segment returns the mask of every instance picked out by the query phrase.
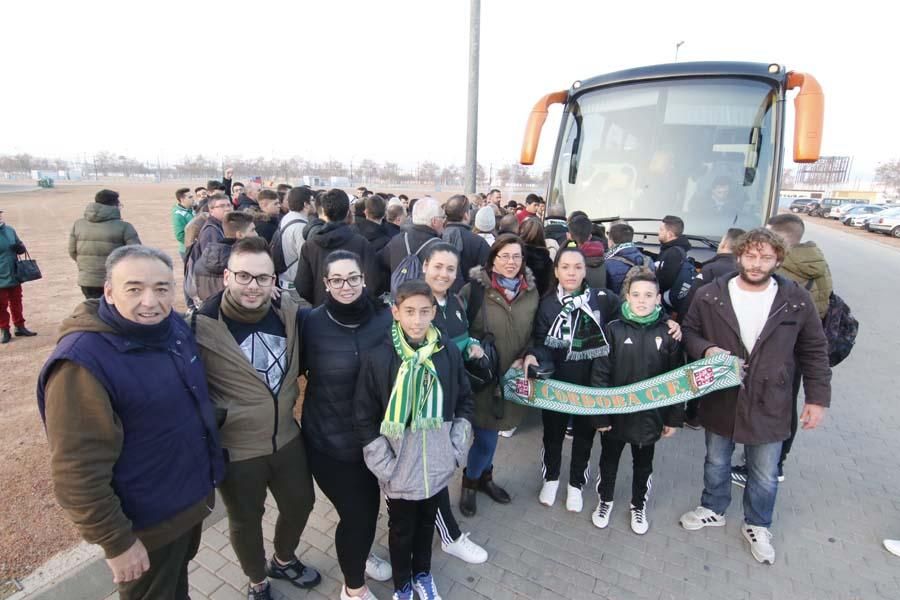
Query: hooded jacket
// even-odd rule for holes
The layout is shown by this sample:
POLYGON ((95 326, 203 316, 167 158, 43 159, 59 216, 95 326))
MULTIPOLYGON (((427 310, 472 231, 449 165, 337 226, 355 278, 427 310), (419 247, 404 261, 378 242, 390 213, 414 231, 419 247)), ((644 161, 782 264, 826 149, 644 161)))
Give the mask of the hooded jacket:
POLYGON ((316 215, 312 215, 309 219, 307 224, 304 226, 302 234, 304 240, 308 240, 310 236, 317 231, 321 230, 327 223, 316 215))
MULTIPOLYGON (((593 361, 589 385, 596 387, 616 387, 632 384, 670 371, 684 364, 683 355, 680 344, 669 335, 666 315, 662 312, 658 319, 651 324, 641 325, 623 318, 612 321, 605 327, 610 347, 610 353, 593 361)), ((671 406, 620 415, 597 415, 592 422, 598 427, 613 426, 606 435, 624 442, 639 445, 652 444, 659 440, 664 426, 679 427, 683 426, 684 410, 683 402, 671 406)))
POLYGON ((803 379, 806 403, 828 407, 831 399, 831 373, 827 353, 828 346, 820 320, 809 293, 797 284, 776 274, 774 278, 778 287, 767 321, 750 354, 746 350, 741 339, 739 325, 731 301, 727 283, 736 275, 726 275, 700 288, 694 298, 682 326, 685 347, 690 360, 701 359, 709 348, 717 346, 748 362, 742 386, 713 392, 704 398, 699 407, 699 416, 702 424, 707 430, 740 443, 753 445, 783 441, 789 437, 794 406, 792 384, 795 370, 799 369, 803 379))
POLYGON ((363 236, 369 243, 373 252, 378 252, 390 241, 391 237, 387 231, 383 223, 376 223, 366 219, 360 219, 351 227, 355 232, 363 236))
POLYGON ((117 248, 125 245, 142 244, 133 225, 122 220, 119 207, 92 202, 86 207, 83 218, 76 221, 70 234, 68 250, 71 258, 76 262, 78 269, 78 285, 84 287, 102 287, 105 280, 105 262, 110 253, 117 248))
POLYGON ((813 241, 807 241, 791 248, 787 253, 778 273, 796 282, 801 286, 809 290, 815 304, 819 317, 823 319, 827 311, 831 294, 833 290, 830 269, 820 248, 813 241))
POLYGON ((472 394, 460 352, 454 344, 441 341, 438 348, 431 357, 443 392, 443 423, 440 429, 413 432, 408 426, 399 440, 382 436, 380 429, 401 362, 390 338, 385 338, 381 345, 365 356, 357 383, 354 399, 354 416, 355 428, 366 464, 379 481, 385 495, 391 499, 420 500, 430 498, 445 488, 456 468, 464 464, 471 439, 472 394))
POLYGON ((625 243, 613 247, 605 256, 606 274, 606 281, 607 287, 617 294, 621 294, 625 277, 630 269, 635 266, 644 265, 652 269, 652 260, 647 256, 642 253, 640 249, 632 243, 625 243))
POLYGON ((367 240, 352 229, 345 222, 328 223, 319 230, 312 233, 302 247, 298 264, 295 286, 299 295, 315 306, 321 305, 325 300, 326 291, 324 281, 325 272, 324 263, 329 254, 337 250, 345 250, 357 254, 360 258, 366 286, 371 291, 377 292, 381 283, 380 276, 375 263, 375 256, 367 240))
POLYGON ((210 513, 214 501, 213 488, 224 476, 224 463, 202 363, 197 358, 198 347, 186 323, 170 312, 171 330, 164 343, 146 346, 140 338, 123 334, 99 317, 100 300, 89 300, 77 306, 72 315, 63 321, 58 344, 42 369, 38 383, 38 403, 49 441, 51 475, 57 500, 87 542, 101 545, 108 559, 120 555, 139 538, 149 551, 159 548, 182 536, 210 513))
POLYGON ((284 294, 270 306, 283 324, 287 336, 285 350, 285 371, 277 394, 273 394, 239 346, 224 320, 221 310, 222 293, 206 301, 191 317, 191 326, 194 330, 203 363, 206 368, 210 396, 215 404, 220 425, 221 439, 231 461, 241 461, 272 454, 299 436, 299 428, 295 420, 293 411, 299 395, 299 349, 297 337, 297 306, 288 294, 284 294))
MULTIPOLYGON (((526 267, 524 287, 510 304, 492 284, 490 274, 482 267, 474 267, 470 273, 470 283, 465 286, 460 294, 467 305, 472 301, 472 288, 477 285, 483 289, 483 300, 469 326, 469 334, 482 342, 489 333, 494 335, 494 342, 499 358, 499 374, 504 374, 516 359, 523 357, 532 344, 532 333, 540 300, 532 271, 526 267)), ((496 386, 489 386, 475 395, 474 426, 494 430, 505 430, 519 426, 527 408, 504 400, 496 386)))
POLYGON ((676 280, 682 264, 691 248, 690 241, 685 236, 681 235, 671 241, 661 244, 656 273, 660 288, 660 293, 664 293, 670 290, 674 284, 676 280))

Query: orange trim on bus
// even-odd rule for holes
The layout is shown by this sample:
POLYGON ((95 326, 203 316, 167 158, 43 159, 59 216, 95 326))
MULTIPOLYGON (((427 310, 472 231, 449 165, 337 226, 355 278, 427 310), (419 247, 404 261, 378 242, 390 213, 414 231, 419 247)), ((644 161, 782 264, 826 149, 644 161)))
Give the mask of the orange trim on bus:
POLYGON ((793 153, 793 160, 797 163, 813 163, 819 159, 821 147, 824 117, 824 96, 821 86, 814 76, 806 73, 792 71, 787 74, 787 89, 801 88, 794 100, 795 110, 795 123, 793 153))
POLYGON ((548 115, 549 106, 559 103, 563 104, 567 101, 568 95, 568 90, 564 90, 545 95, 535 104, 530 114, 527 125, 524 139, 521 150, 520 161, 521 165, 532 165, 534 162, 542 128, 548 115))

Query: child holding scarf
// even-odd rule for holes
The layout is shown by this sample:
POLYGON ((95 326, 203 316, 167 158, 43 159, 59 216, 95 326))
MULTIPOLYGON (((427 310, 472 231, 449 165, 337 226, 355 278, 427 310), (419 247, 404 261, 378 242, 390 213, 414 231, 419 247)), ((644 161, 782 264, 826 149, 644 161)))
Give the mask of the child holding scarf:
POLYGON ((355 425, 367 466, 377 478, 387 499, 389 522, 389 543, 396 600, 412 600, 414 589, 420 598, 440 599, 431 574, 431 551, 438 494, 447 484, 456 468, 464 462, 471 436, 472 395, 459 350, 454 343, 444 343, 438 330, 432 323, 435 313, 433 293, 424 281, 416 280, 403 283, 397 290, 391 311, 394 319, 390 335, 381 346, 368 353, 362 366, 354 399, 355 425))
MULTIPOLYGON (((621 319, 610 322, 606 328, 609 352, 593 361, 590 386, 611 387, 627 385, 656 376, 682 366, 684 362, 680 344, 670 333, 665 314, 661 309, 658 283, 653 272, 646 268, 634 267, 627 274, 623 287, 626 300, 621 307, 621 319)), ((602 415, 594 418, 601 433, 600 477, 597 486, 599 501, 591 520, 597 528, 607 528, 613 504, 614 490, 619 460, 626 443, 631 445, 633 468, 631 508, 631 528, 637 535, 645 534, 649 528, 646 504, 651 487, 654 443, 662 437, 671 437, 683 423, 683 404, 676 404, 668 407, 618 415, 602 415)))

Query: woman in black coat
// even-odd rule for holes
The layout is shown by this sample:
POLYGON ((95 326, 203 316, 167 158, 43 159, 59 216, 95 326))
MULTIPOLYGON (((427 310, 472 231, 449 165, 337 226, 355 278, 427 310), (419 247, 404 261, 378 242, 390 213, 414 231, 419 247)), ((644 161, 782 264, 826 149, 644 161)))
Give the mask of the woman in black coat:
POLYGON ((377 305, 368 294, 359 255, 339 249, 331 253, 324 262, 326 298, 322 305, 299 313, 301 344, 301 373, 308 379, 302 404, 302 432, 311 471, 318 485, 333 504, 340 518, 335 533, 335 546, 346 589, 342 590, 342 597, 366 593, 365 575, 383 582, 392 576, 389 563, 369 553, 375 534, 381 496, 378 481, 365 465, 361 446, 354 431, 353 399, 362 356, 380 344, 389 331, 393 319, 386 307, 377 305))
POLYGON ((532 270, 539 294, 542 298, 555 284, 554 275, 554 262, 547 247, 542 224, 538 218, 530 217, 521 223, 519 229, 521 238, 525 245, 524 253, 526 266, 532 270))

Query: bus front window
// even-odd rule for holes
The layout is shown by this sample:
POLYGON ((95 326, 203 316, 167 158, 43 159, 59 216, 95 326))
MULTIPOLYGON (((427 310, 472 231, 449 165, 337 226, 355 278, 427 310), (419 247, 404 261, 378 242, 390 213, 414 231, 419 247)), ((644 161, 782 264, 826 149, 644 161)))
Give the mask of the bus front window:
POLYGON ((759 81, 733 78, 716 78, 629 84, 585 92, 570 104, 551 191, 551 201, 563 203, 567 212, 583 210, 591 217, 660 218, 668 214, 681 216, 686 222, 686 233, 719 239, 729 227, 753 228, 764 224, 773 204, 771 196, 778 143, 776 132, 776 89, 759 81))

